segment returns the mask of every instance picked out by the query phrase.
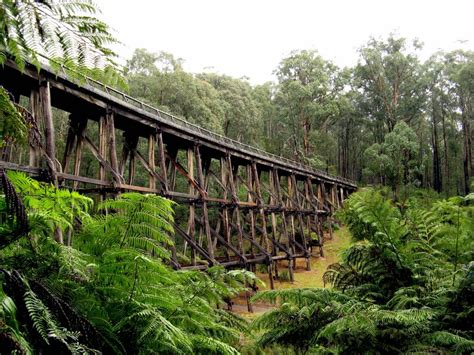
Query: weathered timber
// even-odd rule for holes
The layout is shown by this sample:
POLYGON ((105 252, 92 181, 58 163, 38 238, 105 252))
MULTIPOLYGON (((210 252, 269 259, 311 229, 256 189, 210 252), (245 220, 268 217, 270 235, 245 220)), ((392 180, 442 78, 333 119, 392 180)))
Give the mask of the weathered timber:
POLYGON ((29 99, 31 129, 29 136, 29 156, 22 160, 21 154, 15 155, 15 146, 3 150, 0 167, 25 172, 43 180, 48 179, 59 186, 99 195, 104 199, 126 191, 158 194, 176 201, 186 206, 185 212, 177 213, 170 265, 175 268, 189 268, 202 269, 219 264, 229 268, 240 267, 255 270, 255 264, 267 264, 272 289, 274 276, 278 277, 278 261, 287 259, 290 278, 293 282, 296 258, 305 258, 309 269, 310 248, 317 246, 323 256, 323 221, 327 221, 331 236, 332 214, 357 187, 353 182, 255 148, 219 135, 149 106, 113 89, 89 79, 79 85, 62 74, 54 72, 46 67, 38 71, 28 64, 22 72, 13 63, 8 61, 0 69, 0 84, 13 94, 18 101, 22 95, 29 99), (58 160, 55 141, 59 139, 54 126, 53 107, 69 113, 69 121, 61 164, 58 160), (98 137, 91 137, 93 130, 86 131, 90 121, 98 122, 98 137), (84 146, 91 152, 93 163, 90 154, 83 153, 84 146), (310 235, 315 232, 318 237, 314 242, 310 235))

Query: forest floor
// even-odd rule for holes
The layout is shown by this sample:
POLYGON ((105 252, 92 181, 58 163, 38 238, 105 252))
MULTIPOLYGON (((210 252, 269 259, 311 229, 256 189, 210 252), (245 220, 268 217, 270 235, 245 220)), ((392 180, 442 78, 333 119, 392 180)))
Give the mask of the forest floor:
MULTIPOLYGON (((334 232, 332 239, 325 240, 324 249, 324 257, 314 256, 311 259, 311 271, 306 270, 306 259, 297 259, 296 269, 294 271, 294 282, 275 280, 274 283, 275 289, 297 288, 318 287, 324 287, 322 277, 328 265, 340 261, 341 253, 351 245, 351 238, 347 229, 344 227, 334 232)), ((257 302, 253 304, 253 313, 248 312, 245 294, 233 299, 233 311, 238 314, 247 318, 253 318, 262 313, 274 307, 275 306, 267 303, 257 302)), ((268 274, 257 272, 257 276, 265 283, 265 286, 259 286, 259 291, 265 290, 269 290, 269 281, 268 274)), ((280 273, 287 272, 287 261, 280 261, 278 267, 280 273)))

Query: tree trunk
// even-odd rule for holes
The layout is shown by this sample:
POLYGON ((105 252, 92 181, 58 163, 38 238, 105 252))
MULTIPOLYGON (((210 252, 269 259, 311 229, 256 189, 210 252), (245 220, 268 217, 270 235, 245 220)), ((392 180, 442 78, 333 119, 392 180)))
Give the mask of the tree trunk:
POLYGON ((433 93, 432 102, 432 135, 433 157, 433 187, 437 192, 441 192, 442 187, 441 174, 441 166, 440 161, 438 139, 437 120, 438 110, 437 112, 436 101, 433 93))
POLYGON ((304 135, 303 137, 304 151, 305 157, 309 157, 310 153, 310 147, 309 138, 310 128, 311 130, 309 119, 308 120, 307 118, 303 120, 304 124, 303 122, 304 135))
POLYGON ((444 112, 443 111, 441 116, 442 120, 443 139, 444 155, 444 190, 446 195, 449 195, 450 188, 449 183, 450 185, 449 164, 449 154, 447 140, 446 129, 446 125, 444 112))
POLYGON ((472 177, 471 164, 471 152, 472 140, 469 120, 468 117, 468 110, 467 105, 464 100, 461 100, 462 118, 463 145, 463 162, 464 184, 464 194, 467 195, 470 191, 470 185, 469 187, 470 180, 471 175, 472 177))

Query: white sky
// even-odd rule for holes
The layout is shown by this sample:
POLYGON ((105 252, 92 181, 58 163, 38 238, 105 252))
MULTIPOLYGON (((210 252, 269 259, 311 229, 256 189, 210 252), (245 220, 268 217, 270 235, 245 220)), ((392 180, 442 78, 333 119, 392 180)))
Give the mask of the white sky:
POLYGON ((135 48, 145 48, 153 52, 166 51, 184 59, 186 70, 193 72, 208 70, 237 77, 247 76, 255 85, 274 79, 272 73, 282 58, 294 49, 317 49, 324 58, 332 60, 339 66, 352 65, 357 62, 357 49, 368 41, 370 36, 386 37, 391 31, 411 39, 416 37, 426 43, 422 55, 426 57, 438 49, 450 50, 460 48, 474 50, 474 0, 324 0, 175 0, 135 0, 131 1, 109 0, 95 0, 103 13, 104 20, 117 31, 117 36, 124 44, 116 49, 122 58, 129 59, 135 48))

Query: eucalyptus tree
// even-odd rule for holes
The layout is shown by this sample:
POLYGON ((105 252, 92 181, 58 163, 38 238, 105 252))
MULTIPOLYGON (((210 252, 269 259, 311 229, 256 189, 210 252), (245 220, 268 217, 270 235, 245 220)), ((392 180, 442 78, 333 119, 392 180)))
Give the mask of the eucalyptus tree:
POLYGON ((420 185, 420 177, 422 174, 422 167, 419 166, 417 158, 419 151, 419 146, 415 132, 405 122, 401 121, 396 124, 392 131, 385 136, 383 144, 375 143, 365 150, 365 155, 366 165, 365 174, 371 176, 380 178, 380 183, 388 183, 395 190, 399 188, 402 184, 414 183, 420 185))
POLYGON ((342 89, 338 68, 332 63, 324 59, 315 51, 304 51, 294 52, 282 60, 275 72, 279 83, 275 97, 279 118, 285 124, 282 137, 294 158, 308 160, 317 159, 318 151, 310 136, 322 138, 321 134, 327 133, 328 127, 332 118, 338 114, 338 108, 336 102, 337 94, 342 89))
POLYGON ((452 90, 456 95, 458 106, 460 113, 459 122, 461 127, 463 140, 463 189, 465 193, 469 193, 471 180, 474 175, 474 153, 473 149, 474 121, 474 52, 457 50, 446 54, 446 70, 452 83, 452 90))
POLYGON ((222 130, 225 135, 236 140, 255 145, 260 145, 259 139, 261 126, 260 113, 252 93, 253 89, 249 82, 245 78, 239 79, 224 75, 213 73, 203 73, 196 76, 197 78, 209 83, 218 93, 219 102, 223 112, 222 130))
POLYGON ((132 57, 127 63, 126 72, 131 94, 152 104, 192 122, 222 134, 222 125, 224 113, 218 93, 209 83, 183 70, 183 60, 165 52, 157 53, 151 53, 144 49, 136 49, 132 57))
POLYGON ((359 104, 361 110, 367 117, 376 142, 382 142, 385 134, 392 131, 399 120, 410 124, 422 115, 426 93, 426 85, 421 65, 416 52, 423 47, 417 40, 413 41, 412 46, 408 46, 405 38, 397 38, 392 35, 385 40, 372 39, 363 47, 359 50, 360 54, 359 62, 355 69, 356 85, 361 94, 359 104))
POLYGON ((261 146, 267 150, 276 153, 280 152, 282 147, 281 140, 275 139, 276 138, 281 127, 281 122, 277 120, 277 110, 274 102, 274 98, 276 87, 276 83, 268 82, 261 85, 255 86, 252 91, 252 96, 259 113, 259 129, 261 130, 260 135, 261 146))

